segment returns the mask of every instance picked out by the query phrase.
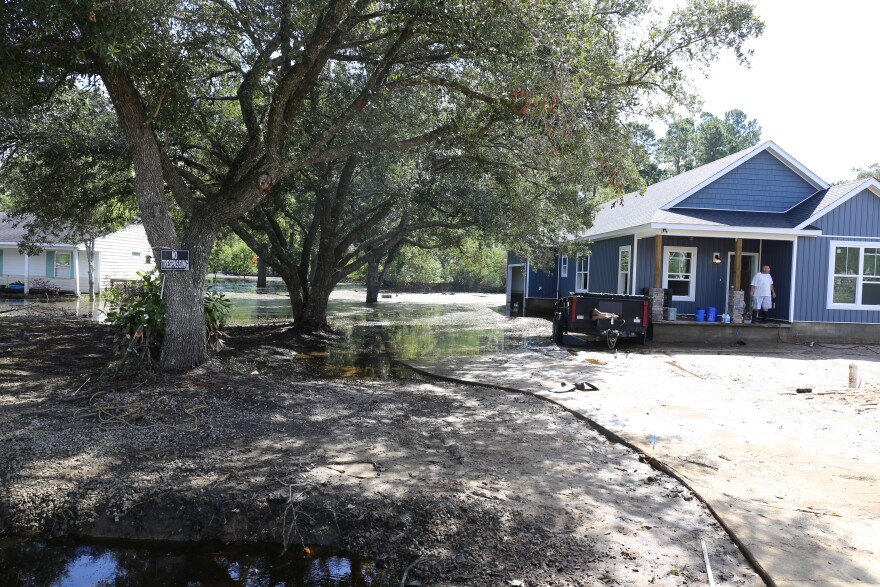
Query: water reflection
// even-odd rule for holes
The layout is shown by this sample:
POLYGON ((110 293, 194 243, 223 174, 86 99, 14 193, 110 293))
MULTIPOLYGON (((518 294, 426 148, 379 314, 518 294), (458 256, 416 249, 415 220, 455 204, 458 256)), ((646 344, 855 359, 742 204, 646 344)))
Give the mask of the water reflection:
POLYGON ((260 551, 222 551, 196 550, 166 545, 67 545, 54 543, 7 541, 0 542, 0 585, 42 586, 143 585, 234 586, 250 585, 269 586, 293 585, 304 587, 384 587, 394 584, 389 572, 377 569, 373 563, 327 550, 310 548, 310 554, 300 551, 279 555, 277 545, 260 551))

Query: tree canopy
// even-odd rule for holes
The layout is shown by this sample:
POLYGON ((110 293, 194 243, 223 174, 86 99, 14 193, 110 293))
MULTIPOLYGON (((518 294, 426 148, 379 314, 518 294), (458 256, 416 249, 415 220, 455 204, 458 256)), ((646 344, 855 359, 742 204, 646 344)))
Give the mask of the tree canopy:
MULTIPOLYGON (((709 63, 725 48, 745 60, 744 42, 763 30, 749 3, 739 0, 693 1, 654 23, 648 0, 478 2, 331 0, 319 3, 296 0, 237 2, 230 0, 133 0, 122 3, 95 3, 88 0, 8 0, 0 17, 0 89, 5 97, 4 114, 26 116, 35 103, 53 109, 60 88, 89 83, 109 97, 132 161, 139 212, 152 246, 190 249, 192 272, 166 275, 168 326, 161 362, 166 369, 185 369, 204 362, 206 349, 200 296, 209 252, 222 226, 236 221, 303 174, 328 166, 341 178, 340 162, 374 153, 402 152, 425 146, 492 159, 508 170, 507 185, 525 194, 530 176, 553 179, 557 185, 588 186, 603 182, 619 190, 637 176, 620 120, 630 115, 656 113, 659 98, 683 101, 688 97, 683 67, 709 63)), ((536 217, 528 209, 553 204, 521 199, 511 205, 515 218, 536 217)))

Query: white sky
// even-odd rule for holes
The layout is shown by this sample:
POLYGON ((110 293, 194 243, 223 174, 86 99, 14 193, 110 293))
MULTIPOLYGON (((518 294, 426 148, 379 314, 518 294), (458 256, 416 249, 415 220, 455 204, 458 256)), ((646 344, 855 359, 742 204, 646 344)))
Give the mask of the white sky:
POLYGON ((855 178, 852 167, 865 167, 880 160, 880 7, 880 0, 753 0, 758 14, 765 23, 764 35, 746 45, 754 50, 750 70, 738 65, 734 57, 726 55, 712 67, 708 79, 697 73, 694 82, 704 102, 704 110, 722 118, 726 110, 739 108, 762 126, 762 141, 771 140, 824 180, 830 182, 855 178))

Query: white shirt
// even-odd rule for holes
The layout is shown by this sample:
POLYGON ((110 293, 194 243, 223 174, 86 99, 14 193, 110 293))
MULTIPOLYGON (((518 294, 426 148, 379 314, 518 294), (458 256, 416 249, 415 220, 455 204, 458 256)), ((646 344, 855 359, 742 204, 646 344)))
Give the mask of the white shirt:
POLYGON ((772 277, 768 274, 760 272, 753 277, 750 285, 755 287, 754 297, 768 297, 772 295, 771 286, 773 283, 772 277))

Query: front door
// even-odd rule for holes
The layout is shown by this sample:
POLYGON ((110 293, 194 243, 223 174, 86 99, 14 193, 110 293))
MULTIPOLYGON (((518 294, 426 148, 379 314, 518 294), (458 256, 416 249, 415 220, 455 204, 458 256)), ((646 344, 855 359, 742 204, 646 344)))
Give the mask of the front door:
MULTIPOLYGON (((758 253, 741 253, 741 280, 740 287, 745 293, 745 312, 751 312, 751 306, 750 285, 752 278, 758 270, 758 253)), ((735 253, 729 253, 728 274, 728 292, 734 288, 735 274, 735 253)), ((719 313, 726 311, 727 301, 724 310, 719 310, 719 313)))

